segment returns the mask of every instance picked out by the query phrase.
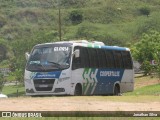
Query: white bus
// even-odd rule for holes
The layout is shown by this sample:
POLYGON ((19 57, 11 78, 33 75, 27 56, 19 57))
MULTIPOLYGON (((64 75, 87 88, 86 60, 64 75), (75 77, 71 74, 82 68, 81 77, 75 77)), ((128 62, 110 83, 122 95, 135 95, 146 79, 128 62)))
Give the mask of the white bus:
POLYGON ((101 42, 89 42, 85 40, 79 41, 68 41, 51 43, 39 44, 34 46, 30 54, 26 53, 27 62, 25 70, 25 74, 24 79, 26 95, 34 96, 35 95, 112 95, 118 95, 125 92, 129 91, 133 91, 134 87, 134 75, 132 58, 130 52, 128 48, 113 46, 106 46, 101 42))

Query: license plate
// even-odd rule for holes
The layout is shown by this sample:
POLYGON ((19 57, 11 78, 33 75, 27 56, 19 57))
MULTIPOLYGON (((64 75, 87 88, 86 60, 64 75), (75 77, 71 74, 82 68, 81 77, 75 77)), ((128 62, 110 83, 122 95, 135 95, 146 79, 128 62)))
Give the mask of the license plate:
POLYGON ((48 85, 40 85, 38 86, 43 88, 44 87, 48 87, 48 85))

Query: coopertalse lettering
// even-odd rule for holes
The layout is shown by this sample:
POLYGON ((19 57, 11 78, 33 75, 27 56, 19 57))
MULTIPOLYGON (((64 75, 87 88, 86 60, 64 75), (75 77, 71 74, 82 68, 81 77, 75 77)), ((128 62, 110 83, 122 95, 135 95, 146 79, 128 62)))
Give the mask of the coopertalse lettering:
POLYGON ((105 76, 108 77, 106 76, 110 77, 112 76, 115 77, 119 77, 120 75, 120 71, 100 71, 100 75, 101 77, 105 76))

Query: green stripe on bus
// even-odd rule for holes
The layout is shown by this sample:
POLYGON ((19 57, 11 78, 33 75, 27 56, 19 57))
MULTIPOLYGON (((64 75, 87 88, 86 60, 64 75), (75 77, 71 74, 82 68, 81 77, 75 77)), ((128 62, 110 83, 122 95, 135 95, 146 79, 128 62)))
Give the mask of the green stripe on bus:
MULTIPOLYGON (((94 87, 97 83, 95 79, 95 78, 93 78, 94 82, 92 90, 94 89, 94 87)), ((94 74, 98 74, 96 73, 96 69, 93 70, 94 74)), ((96 75, 94 76, 96 77, 96 75)))
MULTIPOLYGON (((88 71, 83 73, 83 77, 85 80, 87 80, 87 84, 84 84, 84 87, 83 88, 84 88, 84 91, 83 92, 84 94, 86 94, 86 95, 91 95, 92 92, 96 83, 96 81, 95 78, 92 78, 92 76, 90 75, 95 74, 96 69, 89 69, 87 70, 88 71), (87 78, 84 77, 84 74, 86 74, 87 78), (88 79, 89 78, 89 79, 88 79)), ((86 70, 85 70, 86 71, 86 70)))
POLYGON ((90 95, 94 86, 94 82, 96 82, 92 79, 91 74, 94 73, 95 70, 93 69, 91 69, 89 74, 88 75, 90 80, 88 81, 93 81, 89 83, 89 87, 87 91, 87 95, 90 95))
POLYGON ((92 43, 90 43, 89 42, 88 47, 92 47, 92 43))
MULTIPOLYGON (((90 95, 93 90, 96 83, 96 82, 95 78, 91 78, 92 80, 93 81, 94 81, 92 85, 90 95)), ((91 76, 92 72, 94 74, 96 74, 96 69, 92 69, 90 75, 91 76)), ((95 76, 96 76, 97 75, 95 75, 95 76)))
POLYGON ((94 45, 94 48, 100 48, 99 45, 94 45))
MULTIPOLYGON (((88 74, 89 73, 89 68, 85 68, 83 73, 83 78, 85 82, 83 82, 83 94, 85 94, 85 92, 89 83, 89 81, 88 78, 85 78, 85 74, 88 74), (86 82, 86 83, 85 83, 86 82)), ((87 75, 88 76, 88 75, 87 75)))

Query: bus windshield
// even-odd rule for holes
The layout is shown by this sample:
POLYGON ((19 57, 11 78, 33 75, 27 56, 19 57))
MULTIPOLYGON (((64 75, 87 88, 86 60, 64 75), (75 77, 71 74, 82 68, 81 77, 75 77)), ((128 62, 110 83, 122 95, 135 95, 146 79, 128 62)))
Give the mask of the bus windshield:
POLYGON ((69 68, 70 64, 71 52, 71 46, 62 45, 58 44, 54 44, 50 45, 44 45, 36 46, 32 51, 30 55, 30 57, 28 61, 26 66, 26 70, 33 71, 45 71, 60 70, 69 68))

